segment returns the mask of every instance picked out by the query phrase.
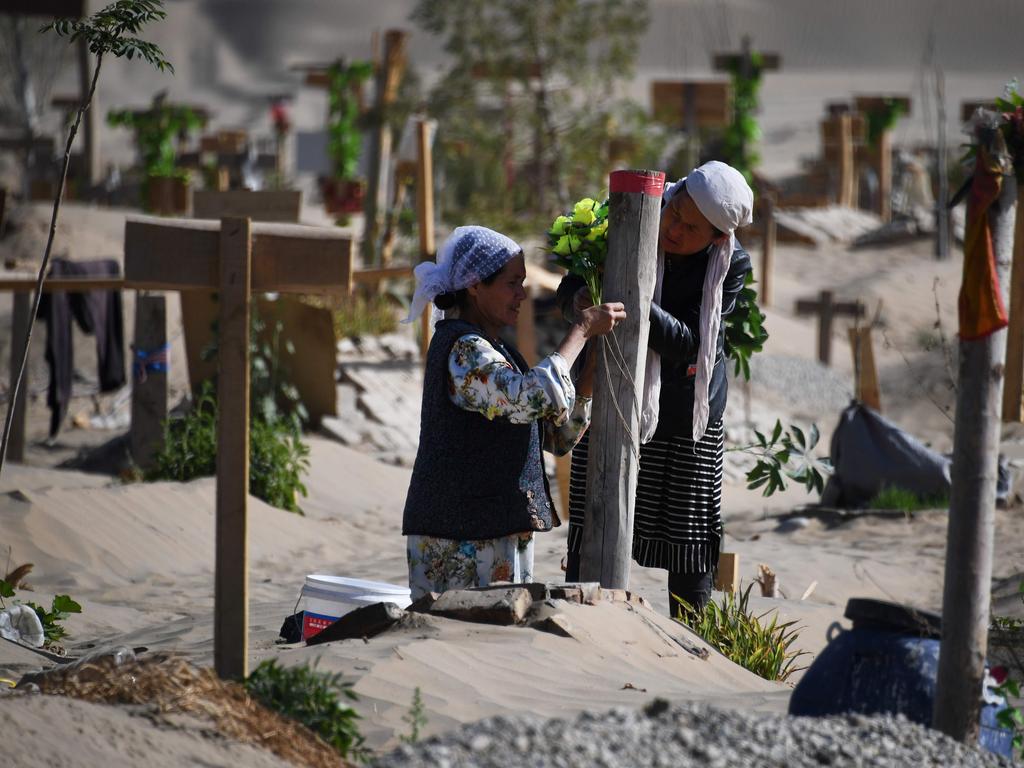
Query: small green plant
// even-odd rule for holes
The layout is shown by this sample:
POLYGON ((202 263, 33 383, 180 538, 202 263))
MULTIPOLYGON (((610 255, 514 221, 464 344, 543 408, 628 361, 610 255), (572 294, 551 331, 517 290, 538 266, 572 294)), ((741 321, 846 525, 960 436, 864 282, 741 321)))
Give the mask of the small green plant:
POLYGON ((745 278, 745 283, 737 298, 735 308, 725 319, 725 354, 734 361, 736 375, 750 381, 750 359, 754 353, 761 352, 769 336, 764 327, 765 316, 757 304, 757 292, 752 286, 755 281, 752 272, 748 272, 745 278))
POLYGON ((756 116, 758 105, 758 97, 763 78, 764 60, 762 54, 756 51, 751 51, 746 65, 739 56, 730 66, 733 95, 733 121, 724 129, 722 147, 723 159, 742 173, 748 182, 754 184, 753 173, 761 158, 754 148, 761 135, 756 116))
POLYGON ((731 447, 726 450, 748 453, 757 457, 756 465, 746 474, 747 486, 750 490, 761 488, 764 496, 771 496, 777 491, 786 490, 786 477, 804 485, 808 493, 816 490, 820 495, 824 486, 824 477, 832 472, 828 459, 817 457, 814 453, 820 434, 816 424, 811 425, 809 435, 805 435, 802 429, 792 424, 787 430, 778 419, 769 438, 759 431, 754 431, 757 442, 751 445, 731 447))
MULTIPOLYGON (((270 421, 256 415, 250 421, 250 493, 276 507, 302 515, 297 496, 307 496, 307 490, 300 477, 308 470, 309 448, 300 440, 300 434, 291 423, 281 420, 270 421)), ((154 459, 154 466, 143 475, 146 481, 171 480, 181 482, 216 474, 217 449, 217 404, 212 382, 206 381, 188 414, 181 418, 168 420, 165 424, 164 446, 154 459)))
POLYGON ((749 608, 751 584, 737 597, 731 592, 726 593, 719 604, 711 601, 698 613, 685 601, 674 595, 670 597, 681 607, 681 614, 676 620, 686 625, 729 659, 765 679, 783 682, 803 667, 796 667, 797 659, 808 652, 790 650, 799 635, 794 621, 779 623, 777 613, 766 623, 765 619, 770 611, 756 617, 749 608))
MULTIPOLYGON (((50 609, 46 609, 36 603, 19 599, 14 601, 30 608, 35 611, 42 625, 46 646, 55 643, 67 636, 67 630, 61 624, 73 614, 82 613, 82 606, 67 595, 56 595, 52 599, 50 609)), ((7 607, 3 600, 15 598, 15 588, 8 581, 0 579, 0 608, 7 607)))
POLYGON ((893 99, 886 98, 881 101, 880 109, 869 110, 866 115, 866 146, 877 148, 882 135, 887 131, 892 130, 900 118, 904 116, 905 110, 899 102, 893 99))
POLYGON ((369 753, 358 727, 359 715, 353 708, 344 704, 343 699, 355 701, 358 697, 352 689, 352 684, 342 680, 341 675, 320 672, 307 666, 282 667, 275 660, 263 661, 249 676, 244 683, 247 693, 270 709, 303 724, 330 745, 344 758, 362 762, 368 759, 369 753))
POLYGON ((949 508, 949 499, 945 496, 922 496, 906 489, 896 486, 884 486, 867 504, 868 509, 883 509, 900 510, 908 513, 928 509, 938 509, 949 508))
POLYGON ((400 740, 407 744, 414 744, 419 740, 421 729, 426 726, 428 721, 426 716, 421 694, 421 690, 418 685, 414 690, 413 696, 410 708, 407 714, 402 716, 402 720, 409 725, 410 730, 409 734, 400 736, 400 740))
POLYGON ((346 338, 373 336, 394 332, 397 326, 395 301, 389 295, 368 295, 357 294, 337 305, 333 311, 333 318, 336 338, 346 338))

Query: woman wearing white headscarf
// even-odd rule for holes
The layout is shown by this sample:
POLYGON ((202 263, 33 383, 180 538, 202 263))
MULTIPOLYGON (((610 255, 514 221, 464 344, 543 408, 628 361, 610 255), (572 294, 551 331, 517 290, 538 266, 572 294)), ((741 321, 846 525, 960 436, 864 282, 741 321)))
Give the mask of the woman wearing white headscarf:
POLYGON ((482 226, 459 227, 446 242, 436 261, 416 267, 417 288, 407 322, 420 316, 428 301, 449 314, 435 326, 426 362, 419 446, 403 516, 403 534, 407 536, 409 579, 413 600, 427 592, 487 585, 496 581, 523 582, 532 580, 533 534, 559 524, 543 467, 542 447, 560 454, 569 452, 589 422, 592 368, 574 385, 569 369, 590 337, 607 333, 626 315, 621 302, 586 308, 553 354, 531 369, 515 348, 500 339, 502 328, 516 324, 520 303, 528 298, 523 286, 526 275, 522 249, 508 237, 482 226))
MULTIPOLYGON (((732 312, 751 266, 749 256, 735 240, 734 229, 751 223, 753 193, 741 174, 724 163, 713 161, 700 167, 665 191, 659 233, 659 272, 650 315, 648 382, 643 417, 643 435, 634 520, 632 557, 639 565, 667 569, 669 592, 699 609, 709 600, 721 542, 721 489, 724 441, 723 417, 728 387, 724 349, 724 318, 732 312)), ((578 580, 579 554, 585 516, 587 440, 585 435, 573 452, 571 476, 568 581, 578 580)), ((568 318, 590 303, 576 281, 566 277, 559 289, 559 300, 568 318)), ((675 616, 680 608, 670 596, 670 610, 675 616)))

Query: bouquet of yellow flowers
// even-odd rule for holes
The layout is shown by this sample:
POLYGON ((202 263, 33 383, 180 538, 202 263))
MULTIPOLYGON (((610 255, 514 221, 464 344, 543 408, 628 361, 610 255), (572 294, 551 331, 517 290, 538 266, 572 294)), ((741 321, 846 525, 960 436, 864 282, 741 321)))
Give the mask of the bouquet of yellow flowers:
POLYGON ((557 216, 547 234, 553 260, 572 274, 582 277, 585 281, 594 304, 601 304, 601 285, 603 265, 607 254, 607 236, 609 205, 607 200, 600 203, 590 198, 584 198, 575 204, 571 213, 557 216))

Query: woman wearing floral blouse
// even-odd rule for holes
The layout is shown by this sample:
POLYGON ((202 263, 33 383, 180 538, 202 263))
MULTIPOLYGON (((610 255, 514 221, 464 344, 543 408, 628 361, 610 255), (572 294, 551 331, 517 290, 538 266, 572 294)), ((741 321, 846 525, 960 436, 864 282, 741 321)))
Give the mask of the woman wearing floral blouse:
POLYGON ((568 371, 590 337, 607 333, 626 316, 622 303, 605 304, 585 310, 553 354, 531 369, 515 349, 498 338, 502 328, 516 323, 524 292, 525 266, 522 250, 512 239, 483 227, 459 227, 449 238, 435 263, 424 263, 416 268, 417 288, 409 318, 418 317, 429 300, 448 316, 437 324, 427 356, 419 447, 403 517, 403 534, 407 536, 409 580, 413 600, 425 593, 487 585, 497 581, 526 582, 533 578, 533 533, 558 525, 543 465, 542 448, 563 455, 574 446, 589 423, 592 366, 587 366, 575 385, 568 371))

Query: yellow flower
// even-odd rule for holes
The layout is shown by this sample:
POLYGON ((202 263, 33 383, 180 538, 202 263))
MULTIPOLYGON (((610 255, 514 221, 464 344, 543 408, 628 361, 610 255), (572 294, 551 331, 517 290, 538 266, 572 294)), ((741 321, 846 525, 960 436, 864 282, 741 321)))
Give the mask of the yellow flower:
POLYGON ((573 221, 577 223, 588 225, 592 224, 596 219, 596 215, 594 211, 596 204, 594 200, 589 198, 585 198, 574 204, 573 221))
POLYGON ((587 240, 592 242, 605 235, 607 230, 608 222, 605 220, 593 227, 586 237, 587 240))
POLYGON ((579 249, 582 240, 577 236, 573 235, 562 235, 553 249, 553 253, 560 256, 567 256, 579 249))
POLYGON ((550 231, 550 235, 558 236, 566 234, 568 226, 571 224, 571 219, 567 216, 562 215, 556 218, 550 231))

